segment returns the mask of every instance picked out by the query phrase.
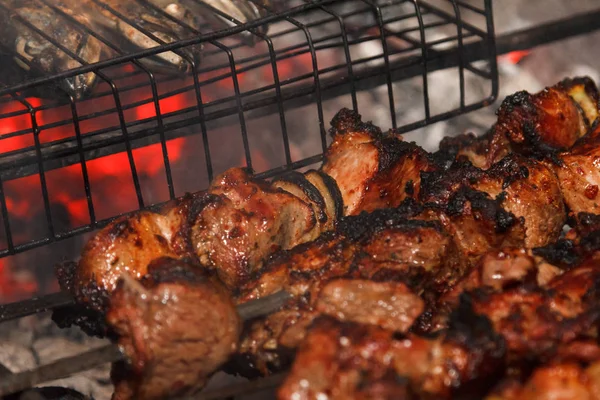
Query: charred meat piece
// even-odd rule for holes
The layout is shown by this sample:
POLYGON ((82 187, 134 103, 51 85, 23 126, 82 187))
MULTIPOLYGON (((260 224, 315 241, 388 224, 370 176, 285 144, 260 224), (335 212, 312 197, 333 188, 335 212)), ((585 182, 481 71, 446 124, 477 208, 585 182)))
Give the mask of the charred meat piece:
POLYGON ((486 397, 487 400, 518 399, 563 399, 567 400, 586 399, 597 399, 600 392, 600 348, 595 341, 579 341, 560 346, 555 357, 550 362, 539 364, 524 378, 516 376, 510 376, 501 381, 486 397))
POLYGON ((506 339, 511 358, 538 357, 552 351, 556 345, 591 335, 595 335, 595 329, 600 317, 600 310, 595 286, 600 270, 596 266, 597 262, 593 259, 551 280, 545 287, 523 285, 512 289, 496 292, 486 290, 473 293, 473 303, 475 311, 488 317, 492 322, 496 330, 506 339))
POLYGON ((573 214, 585 213, 600 214, 600 209, 599 202, 600 196, 598 195, 600 184, 600 152, 600 124, 590 135, 585 137, 570 150, 559 154, 560 165, 555 165, 554 168, 559 180, 561 189, 568 207, 573 214))
POLYGON ((238 359, 232 368, 246 375, 264 374, 281 369, 286 366, 288 349, 294 349, 305 334, 306 328, 315 317, 324 312, 341 319, 367 323, 379 323, 399 330, 408 329, 425 305, 414 293, 425 293, 433 298, 462 276, 465 267, 461 264, 453 242, 436 221, 407 220, 405 216, 414 210, 402 207, 398 209, 388 209, 346 218, 340 221, 337 231, 323 235, 316 240, 275 256, 265 266, 259 275, 241 288, 238 301, 243 302, 265 296, 283 289, 297 296, 278 312, 252 322, 243 337, 238 359))
POLYGON ((494 129, 479 137, 472 133, 462 134, 451 137, 445 137, 441 140, 438 151, 433 156, 446 167, 451 166, 453 162, 457 160, 461 161, 465 159, 469 161, 475 166, 482 169, 487 169, 496 161, 498 161, 510 153, 510 145, 507 139, 499 135, 494 135, 494 129))
POLYGON ((413 143, 404 142, 401 137, 392 132, 382 133, 380 129, 370 123, 364 123, 356 112, 343 108, 332 120, 330 132, 334 140, 326 152, 322 171, 328 174, 337 182, 344 200, 344 215, 354 215, 364 211, 372 211, 379 208, 396 207, 406 198, 419 196, 420 172, 433 169, 434 165, 425 151, 413 143))
POLYGON ((378 326, 400 332, 404 332, 408 330, 416 319, 424 311, 424 305, 422 300, 408 289, 405 284, 398 282, 375 282, 367 280, 360 280, 338 279, 325 284, 319 293, 315 306, 318 313, 332 316, 341 321, 349 321, 378 326))
POLYGON ((124 275, 113 295, 106 319, 119 336, 118 342, 129 359, 128 364, 120 363, 114 365, 112 375, 115 385, 114 399, 158 399, 189 394, 201 388, 213 372, 221 366, 236 349, 241 329, 241 322, 229 293, 220 283, 201 273, 198 267, 167 258, 158 259, 148 267, 148 274, 139 281, 124 275))
POLYGON ((554 87, 550 87, 533 95, 524 91, 516 93, 506 98, 498 111, 498 122, 496 128, 497 133, 506 136, 513 147, 517 148, 520 153, 527 154, 534 154, 538 151, 543 150, 546 146, 551 149, 568 149, 581 137, 586 134, 589 127, 589 122, 575 101, 569 96, 568 87, 559 85, 554 87))
POLYGON ((424 330, 437 331, 447 328, 447 320, 452 310, 457 307, 462 293, 485 288, 500 292, 519 285, 529 285, 546 286, 554 278, 562 274, 564 270, 550 263, 540 256, 535 256, 530 249, 518 248, 504 248, 490 251, 484 255, 473 269, 462 279, 440 298, 433 310, 434 316, 430 325, 424 330))
POLYGON ((449 177, 440 181, 431 185, 429 178, 423 175, 422 198, 427 203, 417 218, 428 220, 435 220, 440 222, 456 244, 464 261, 470 265, 474 265, 484 253, 492 249, 508 246, 522 246, 525 241, 525 234, 524 221, 515 217, 516 216, 503 208, 504 196, 491 197, 487 193, 475 190, 461 183, 457 185, 452 184, 453 180, 449 177), (447 183, 451 184, 447 191, 444 187, 447 183))
POLYGON ((456 138, 443 139, 437 156, 447 159, 465 157, 479 168, 486 169, 512 152, 547 159, 555 163, 559 162, 557 155, 560 151, 569 149, 595 125, 600 111, 598 90, 592 80, 586 77, 567 79, 554 86, 534 94, 523 91, 507 97, 499 108, 497 124, 481 138, 476 138, 472 135, 462 135, 456 138))
POLYGON ((219 176, 208 191, 212 194, 218 196, 217 200, 207 205, 191 224, 191 241, 196 255, 203 265, 216 269, 223 282, 231 288, 248 279, 251 273, 257 269, 268 256, 280 249, 287 249, 316 238, 320 233, 316 217, 311 204, 286 191, 275 188, 265 182, 254 179, 241 169, 232 169, 219 176))
POLYGON ((311 399, 323 397, 338 399, 380 398, 384 399, 405 398, 448 398, 463 391, 475 396, 489 385, 488 381, 503 368, 504 351, 502 338, 495 334, 487 320, 464 312, 460 320, 456 318, 456 324, 443 335, 433 338, 427 338, 409 334, 405 336, 374 326, 338 322, 330 318, 320 318, 312 325, 306 338, 299 349, 292 370, 278 392, 278 399, 311 399))
POLYGON ((502 204, 503 208, 517 217, 524 219, 525 237, 525 246, 530 248, 543 246, 555 241, 559 236, 566 221, 566 213, 558 179, 550 168, 537 161, 512 154, 496 163, 486 172, 485 177, 479 180, 473 185, 476 190, 482 191, 494 198, 503 197, 502 204))
POLYGON ((469 162, 457 162, 445 171, 423 173, 421 187, 420 199, 423 203, 438 207, 450 207, 457 202, 457 194, 467 188, 487 194, 488 201, 494 199, 505 212, 519 219, 525 230, 525 247, 536 247, 545 245, 556 240, 561 232, 566 219, 566 214, 558 180, 551 169, 539 162, 512 154, 495 163, 487 170, 478 169, 469 162))
POLYGON ((70 285, 68 285, 78 301, 88 305, 101 312, 120 276, 126 273, 137 280, 146 274, 148 264, 153 260, 162 256, 179 258, 193 255, 192 248, 186 233, 189 229, 190 219, 209 202, 214 199, 209 196, 191 195, 167 207, 160 213, 143 211, 128 217, 119 218, 102 229, 86 244, 70 285))
POLYGON ((531 377, 523 385, 515 381, 505 382, 493 393, 486 397, 486 400, 520 399, 525 400, 546 400, 557 399, 566 400, 597 399, 600 392, 600 363, 596 362, 586 367, 573 362, 546 364, 535 369, 531 377))

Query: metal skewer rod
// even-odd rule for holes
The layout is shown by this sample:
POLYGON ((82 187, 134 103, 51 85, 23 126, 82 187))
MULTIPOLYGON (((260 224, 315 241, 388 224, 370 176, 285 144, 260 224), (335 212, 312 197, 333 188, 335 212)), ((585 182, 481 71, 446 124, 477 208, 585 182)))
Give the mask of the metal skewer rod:
POLYGON ((55 308, 71 305, 75 303, 75 301, 70 293, 66 292, 58 292, 18 302, 0 305, 0 323, 6 321, 21 318, 30 315, 51 310, 55 308))
MULTIPOLYGON (((39 384, 67 377, 79 372, 91 369, 103 364, 118 361, 125 358, 118 345, 110 344, 74 356, 61 359, 35 369, 1 377, 0 382, 0 397, 15 393, 35 386, 39 384)), ((237 306, 237 310, 241 319, 245 321, 272 313, 281 307, 292 296, 284 290, 257 300, 253 300, 237 306)))
POLYGON ((245 394, 258 392, 263 390, 272 389, 280 386, 288 374, 285 372, 273 375, 252 381, 239 383, 234 386, 210 390, 196 394, 198 395, 183 399, 186 400, 214 400, 225 399, 245 394))

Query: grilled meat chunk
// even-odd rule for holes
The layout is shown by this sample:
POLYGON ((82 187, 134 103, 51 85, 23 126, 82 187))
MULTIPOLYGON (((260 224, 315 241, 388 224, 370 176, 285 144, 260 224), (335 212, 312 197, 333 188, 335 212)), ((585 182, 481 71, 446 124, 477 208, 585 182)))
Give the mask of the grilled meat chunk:
POLYGON ((373 326, 339 322, 330 318, 322 317, 315 321, 300 348, 291 371, 278 392, 278 399, 313 399, 323 397, 334 399, 352 399, 375 398, 387 399, 402 398, 448 398, 462 390, 468 391, 472 397, 481 392, 482 383, 493 377, 503 366, 504 351, 502 338, 495 334, 487 320, 464 312, 461 320, 457 317, 455 325, 443 335, 433 338, 425 338, 410 334, 404 337, 392 331, 373 326))
POLYGON ((423 300, 410 291, 405 284, 398 282, 375 282, 368 280, 360 280, 338 279, 325 284, 318 295, 315 308, 318 313, 332 316, 341 321, 348 321, 379 326, 383 328, 401 332, 407 331, 416 319, 424 310, 423 300))
POLYGON ((397 207, 406 197, 415 198, 419 194, 420 172, 433 169, 434 165, 425 151, 413 143, 404 142, 401 137, 392 132, 382 133, 380 129, 370 123, 364 123, 357 112, 342 108, 331 122, 332 127, 330 131, 333 141, 326 153, 322 171, 328 174, 337 182, 344 200, 344 215, 354 215, 364 211, 372 211, 379 208, 397 207))
POLYGON ((559 347, 552 360, 536 366, 531 373, 524 378, 517 376, 510 376, 501 381, 486 398, 487 400, 518 399, 563 399, 567 400, 584 399, 598 399, 600 394, 600 348, 594 340, 577 341, 559 347))
POLYGON ((500 205, 501 209, 519 219, 525 231, 524 243, 526 247, 537 247, 545 245, 556 240, 561 232, 566 220, 566 214, 558 180, 551 169, 536 161, 512 154, 495 163, 487 170, 480 169, 467 162, 456 162, 448 170, 423 173, 421 187, 420 199, 423 203, 446 207, 450 207, 452 202, 456 202, 456 194, 468 188, 487 194, 488 199, 495 199, 500 205))
POLYGON ((236 369, 247 375, 264 374, 283 368, 287 364, 286 349, 294 349, 304 336, 306 328, 317 315, 325 313, 341 319, 367 323, 378 323, 400 330, 406 330, 422 310, 425 304, 412 293, 425 292, 436 299, 438 292, 446 290, 450 282, 459 280, 465 268, 460 262, 455 245, 437 221, 407 220, 405 216, 415 211, 407 206, 396 209, 386 209, 343 219, 338 226, 338 230, 321 236, 316 240, 275 256, 267 263, 259 275, 241 288, 238 301, 243 302, 271 294, 283 289, 297 296, 278 312, 252 322, 242 340, 236 369), (246 369, 243 364, 252 364, 252 369, 246 369))
POLYGON ((534 154, 539 151, 543 151, 546 146, 553 149, 568 149, 581 137, 587 133, 589 121, 585 120, 585 114, 580 111, 575 102, 569 95, 568 88, 561 85, 557 85, 532 95, 524 91, 518 92, 506 98, 498 111, 498 122, 496 128, 497 133, 506 136, 513 147, 523 154, 534 154))
POLYGON ((552 170, 541 163, 534 160, 524 158, 513 154, 497 162, 486 172, 485 177, 479 180, 473 185, 475 189, 482 191, 494 198, 503 197, 502 205, 505 210, 524 220, 525 236, 525 246, 530 248, 543 246, 555 241, 559 236, 566 221, 566 214, 563 199, 558 180, 552 170))
POLYGON ((483 256, 477 264, 468 274, 441 297, 433 310, 434 316, 431 324, 424 329, 430 331, 439 331, 447 328, 447 320, 452 310, 458 306, 461 294, 483 288, 488 288, 498 292, 521 284, 545 286, 555 277, 563 273, 562 269, 551 264, 541 257, 534 255, 530 249, 508 247, 490 251, 483 256))
MULTIPOLYGON (((474 265, 484 253, 492 249, 507 246, 523 246, 525 239, 524 223, 502 207, 503 196, 492 198, 487 194, 462 185, 449 192, 446 201, 444 193, 440 196, 436 194, 426 205, 417 218, 439 221, 451 236, 459 249, 462 258, 468 265, 474 265)), ((429 192, 423 184, 423 190, 429 192)))
POLYGON ((236 348, 241 328, 241 322, 228 291, 218 282, 203 275, 198 267, 177 260, 162 258, 148 266, 148 274, 139 281, 124 275, 113 295, 106 319, 119 336, 118 342, 128 357, 129 363, 119 363, 114 366, 112 376, 115 383, 114 400, 131 399, 158 399, 189 394, 201 388, 209 377, 226 361, 236 348))
POLYGON ((560 183, 560 188, 564 195, 565 201, 571 212, 575 214, 583 213, 600 214, 599 198, 598 194, 600 185, 600 145, 600 124, 596 129, 587 136, 568 151, 560 153, 558 157, 561 163, 554 167, 560 183))
POLYGON ((209 193, 219 196, 217 200, 209 204, 198 214, 191 227, 191 241, 196 255, 203 265, 216 269, 223 282, 231 288, 247 279, 252 271, 256 270, 267 256, 280 249, 287 249, 316 238, 320 232, 317 225, 317 219, 311 205, 290 193, 252 178, 241 169, 232 169, 221 175, 212 186, 209 193))
POLYGON ((321 231, 333 228, 341 206, 336 184, 323 173, 319 174, 321 191, 306 179, 301 185, 286 184, 287 191, 252 178, 243 169, 231 169, 218 177, 206 194, 188 195, 166 207, 159 213, 145 211, 116 220, 100 231, 86 244, 74 278, 69 285, 79 301, 101 312, 106 305, 108 296, 113 289, 118 278, 125 272, 137 279, 145 274, 147 266, 152 260, 164 256, 177 258, 186 257, 197 257, 203 267, 216 270, 223 282, 231 288, 247 279, 253 271, 257 270, 265 259, 279 249, 288 249, 296 245, 316 238, 321 231))
POLYGON ((148 265, 151 261, 161 256, 178 258, 192 255, 192 248, 185 234, 189 229, 190 219, 212 199, 210 196, 195 195, 188 196, 168 207, 161 213, 143 211, 128 217, 119 218, 98 232, 86 245, 74 274, 70 288, 79 302, 84 303, 99 311, 103 311, 108 301, 108 297, 114 288, 119 277, 126 273, 137 280, 146 274, 148 265))
POLYGON ((591 258, 583 264, 564 273, 549 281, 545 287, 540 287, 533 284, 526 284, 500 291, 494 291, 489 288, 472 291, 474 311, 488 317, 492 322, 496 330, 506 339, 511 359, 539 357, 551 352, 557 345, 590 335, 595 335, 595 328, 600 318, 600 309, 595 287, 600 271, 595 258, 591 258))
POLYGON ((552 400, 556 399, 567 400, 594 399, 600 398, 600 363, 596 362, 586 367, 573 362, 566 362, 562 363, 554 363, 542 366, 536 369, 526 383, 522 385, 517 382, 505 382, 503 387, 486 397, 486 400, 520 399, 525 400, 552 400))
POLYGON ((471 135, 462 135, 456 138, 443 139, 440 145, 440 156, 449 159, 456 157, 465 157, 479 168, 486 169, 512 152, 558 162, 557 153, 570 148, 594 126, 600 111, 598 90, 592 80, 586 77, 568 79, 535 94, 522 91, 507 97, 499 108, 497 124, 487 133, 478 139, 471 135))

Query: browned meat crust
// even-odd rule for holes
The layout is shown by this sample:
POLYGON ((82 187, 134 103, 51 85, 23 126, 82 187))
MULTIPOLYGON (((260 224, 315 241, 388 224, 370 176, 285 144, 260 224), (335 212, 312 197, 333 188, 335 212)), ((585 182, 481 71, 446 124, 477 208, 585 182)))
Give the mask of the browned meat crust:
POLYGON ((334 140, 325 154, 325 160, 322 170, 328 174, 337 182, 344 199, 345 215, 354 215, 364 211, 372 211, 379 208, 397 207, 406 198, 419 196, 420 172, 435 169, 434 164, 425 151, 413 143, 404 142, 401 137, 392 132, 382 133, 380 129, 369 123, 362 122, 358 113, 344 108, 333 118, 330 132, 334 140))
POLYGON ((474 165, 486 169, 510 153, 515 152, 523 155, 550 160, 555 163, 560 164, 557 154, 561 151, 569 149, 595 125, 600 110, 598 90, 592 80, 586 77, 566 79, 556 85, 534 94, 522 91, 507 97, 499 108, 497 124, 485 135, 477 140, 471 135, 463 135, 456 138, 446 139, 441 142, 439 156, 447 159, 464 157, 472 161, 474 165))
POLYGON ((548 363, 535 367, 531 373, 523 380, 518 377, 510 376, 500 382, 486 398, 488 400, 517 399, 563 399, 567 400, 586 399, 598 399, 600 394, 600 348, 596 342, 592 340, 572 342, 559 348, 555 357, 548 363))
POLYGON ((386 209, 343 219, 338 226, 338 231, 323 235, 316 240, 273 257, 257 277, 241 288, 238 301, 243 302, 273 293, 283 288, 296 296, 289 304, 280 311, 250 324, 242 340, 238 357, 231 368, 246 375, 264 374, 286 367, 288 350, 295 348, 304 336, 306 327, 318 314, 327 313, 346 320, 374 323, 378 321, 386 326, 407 330, 423 308, 423 301, 412 293, 425 293, 429 296, 435 297, 462 276, 465 266, 460 264, 456 247, 437 221, 407 220, 406 216, 420 209, 411 202, 398 209, 386 209), (384 301, 383 297, 391 295, 397 299, 384 301), (396 304, 392 311, 390 304, 396 304))
POLYGON ((124 272, 137 279, 146 274, 148 264, 158 257, 163 256, 179 258, 191 256, 193 251, 188 232, 195 217, 206 205, 215 200, 215 196, 205 195, 189 195, 169 206, 161 213, 139 212, 130 217, 117 219, 98 232, 85 246, 81 259, 69 283, 63 282, 63 286, 73 291, 77 300, 99 311, 103 310, 107 303, 107 296, 115 287, 118 279, 124 272))
POLYGON ((488 321, 464 310, 460 317, 453 319, 452 327, 443 335, 432 338, 419 337, 411 334, 405 336, 374 326, 344 323, 328 318, 322 317, 315 321, 301 347, 290 373, 278 392, 278 399, 314 399, 320 396, 335 399, 356 399, 373 398, 375 390, 380 399, 411 398, 449 398, 467 389, 471 396, 477 396, 504 366, 504 346, 502 338, 494 333, 488 321))
MULTIPOLYGON (((600 277, 597 256, 593 255, 578 266, 565 272, 540 260, 535 261, 530 255, 518 250, 513 250, 508 252, 496 253, 484 258, 478 269, 471 274, 450 293, 441 300, 441 304, 452 307, 460 296, 468 295, 472 300, 474 310, 478 313, 487 316, 492 322, 496 331, 506 339, 511 359, 524 360, 545 357, 555 351, 556 346, 590 335, 595 338, 597 325, 600 318, 600 297, 597 293, 597 283, 600 277), (502 261, 508 254, 512 262, 502 261)), ((438 312, 443 314, 444 306, 438 308, 438 312)))
POLYGON ((378 326, 400 332, 404 332, 408 330, 416 319, 424 311, 424 302, 417 296, 404 284, 400 282, 376 282, 358 279, 354 280, 344 279, 338 279, 325 284, 318 294, 315 307, 318 313, 332 316, 341 321, 349 321, 378 326))
POLYGON ((118 342, 128 357, 128 364, 115 364, 112 375, 115 383, 114 400, 137 399, 158 399, 189 394, 201 388, 209 377, 223 364, 236 349, 241 329, 241 321, 227 290, 218 282, 203 275, 197 267, 171 259, 164 258, 155 261, 148 268, 148 274, 138 281, 124 275, 113 294, 107 316, 107 321, 119 336, 118 342))
POLYGON ((566 220, 566 213, 558 180, 551 169, 539 162, 512 154, 495 163, 487 170, 480 169, 467 162, 456 162, 448 170, 425 173, 422 176, 420 200, 427 205, 450 207, 456 200, 457 193, 468 187, 488 195, 488 204, 493 198, 500 206, 499 212, 506 215, 504 223, 500 214, 497 219, 499 228, 511 221, 508 215, 512 215, 520 220, 525 230, 525 246, 532 248, 545 245, 556 240, 559 236, 566 220))
POLYGON ((280 249, 288 249, 296 245, 316 238, 319 233, 316 216, 311 205, 290 193, 251 178, 240 169, 225 172, 211 188, 211 192, 220 195, 219 199, 208 204, 196 218, 191 229, 191 240, 196 254, 202 265, 215 269, 224 283, 232 288, 247 279, 252 271, 258 268, 267 256, 280 249))
MULTIPOLYGON (((600 142, 600 138, 595 131, 591 133, 594 136, 586 137, 575 145, 570 151, 563 152, 558 155, 560 161, 560 165, 553 166, 560 181, 560 186, 565 198, 565 202, 573 214, 585 213, 600 214, 600 208, 599 204, 600 198, 598 194, 600 185, 600 142)), ((596 132, 600 129, 600 125, 597 126, 596 132)))

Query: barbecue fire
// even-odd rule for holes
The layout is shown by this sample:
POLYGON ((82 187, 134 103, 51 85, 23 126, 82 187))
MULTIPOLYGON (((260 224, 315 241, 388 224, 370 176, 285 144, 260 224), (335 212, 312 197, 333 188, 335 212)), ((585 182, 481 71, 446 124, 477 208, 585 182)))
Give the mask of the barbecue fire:
MULTIPOLYGON (((32 129, 32 119, 27 109, 28 104, 35 109, 35 122, 40 130, 40 143, 48 145, 74 138, 76 133, 72 124, 53 126, 71 118, 71 109, 65 106, 57 109, 50 100, 36 97, 26 97, 23 102, 15 101, 7 102, 0 106, 0 115, 8 115, 0 125, 0 154, 19 153, 30 149, 35 145, 32 129), (25 132, 18 135, 14 132, 25 132)), ((106 218, 139 209, 134 189, 129 158, 126 151, 86 161, 96 219, 106 218)), ((60 229, 69 230, 90 224, 90 211, 84 187, 82 168, 77 164, 56 169, 45 173, 51 208, 63 207, 68 215, 58 215, 54 222, 60 229)), ((39 174, 3 182, 11 227, 28 227, 35 217, 44 214, 39 174)), ((163 150, 160 142, 133 149, 134 162, 145 195, 154 203, 166 201, 169 195, 165 183, 165 172, 163 150)), ((116 114, 102 115, 104 111, 116 107, 111 93, 98 98, 77 102, 77 111, 81 119, 80 128, 85 136, 120 125, 116 114)), ((4 259, 0 286, 11 289, 0 290, 0 301, 9 302, 28 297, 39 292, 51 292, 57 290, 59 286, 39 287, 33 274, 23 273, 17 282, 11 275, 19 273, 12 271, 11 257, 4 259)), ((122 97, 125 106, 132 105, 123 114, 127 122, 156 121, 156 107, 148 88, 142 87, 125 93, 122 97)), ((230 69, 224 68, 206 72, 199 79, 203 81, 215 80, 202 94, 204 102, 217 101, 233 92, 234 85, 230 69)), ((185 137, 167 140, 167 150, 171 169, 184 168, 197 151, 189 152, 189 146, 197 146, 198 141, 185 137)), ((160 115, 167 121, 171 115, 194 108, 197 104, 194 93, 188 90, 159 100, 160 115)), ((280 79, 288 79, 312 71, 312 60, 309 54, 301 53, 277 62, 280 79)), ((275 167, 270 150, 252 147, 251 152, 253 170, 260 172, 275 167)), ((236 77, 242 92, 256 87, 248 73, 239 72, 236 77)), ((265 82, 273 81, 273 73, 270 64, 257 69, 253 74, 265 82)), ((18 244, 38 239, 26 228, 20 236, 11 238, 18 244)), ((181 177, 173 186, 201 188, 205 183, 200 181, 189 184, 180 180, 189 178, 181 177)), ((246 159, 243 155, 231 164, 217 167, 246 166, 246 159)), ((183 88, 193 85, 191 78, 170 83, 183 88)), ((304 158, 292 143, 290 147, 292 159, 304 158)), ((218 158, 224 149, 213 148, 213 157, 218 158)), ((6 236, 0 235, 2 246, 7 247, 6 236)), ((128 64, 123 70, 133 72, 136 68, 128 64)), ((36 224, 43 225, 46 221, 36 221, 36 224)), ((177 91, 174 85, 170 91, 177 91)))
MULTIPOLYGON (((45 293, 59 292, 15 305, 0 306, 0 394, 26 389, 15 396, 159 400, 168 396, 193 395, 201 388, 210 398, 454 398, 454 395, 489 399, 577 393, 573 398, 595 393, 600 356, 596 338, 599 305, 594 286, 600 225, 595 203, 599 180, 595 161, 600 97, 591 79, 566 80, 544 91, 540 88, 565 76, 598 76, 545 59, 543 46, 494 57, 491 1, 259 2, 245 9, 248 0, 92 1, 106 10, 100 31, 87 20, 87 1, 1 0, 0 8, 19 8, 1 29, 0 59, 21 65, 21 74, 0 74, 0 304, 45 293), (213 36, 201 44, 120 62, 110 59, 139 49, 198 36, 200 18, 234 12, 242 23, 258 11, 277 18, 252 30, 213 36), (109 61, 99 74, 87 73, 51 82, 42 76, 60 71, 66 59, 43 41, 61 39, 84 62, 97 56, 109 61), (48 34, 28 34, 15 27, 49 21, 48 34), (496 116, 496 107, 451 118, 494 102, 500 73, 499 98, 507 97, 496 116), (190 4, 211 3, 221 10, 189 15, 190 4), (173 186, 168 186, 162 143, 167 148, 173 186), (80 356, 38 371, 35 368, 68 356, 80 356), (72 33, 85 24, 84 35, 73 48, 72 33), (195 59, 196 76, 181 54, 195 59), (114 11, 136 14, 134 20, 119 17, 114 11), (3 372, 32 370, 17 377, 3 372), (99 40, 109 53, 97 54, 99 40), (53 313, 39 313, 38 307, 48 307, 53 313), (545 75, 556 64, 556 75, 545 75)), ((499 47, 529 48, 541 39, 539 30, 497 35, 499 47)), ((502 3, 512 22, 522 24, 502 3)), ((238 24, 228 18, 217 20, 230 26, 238 24)))

